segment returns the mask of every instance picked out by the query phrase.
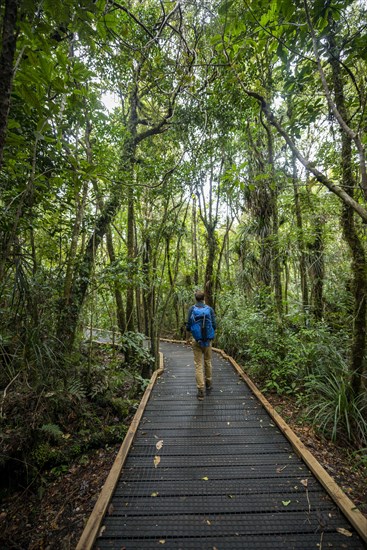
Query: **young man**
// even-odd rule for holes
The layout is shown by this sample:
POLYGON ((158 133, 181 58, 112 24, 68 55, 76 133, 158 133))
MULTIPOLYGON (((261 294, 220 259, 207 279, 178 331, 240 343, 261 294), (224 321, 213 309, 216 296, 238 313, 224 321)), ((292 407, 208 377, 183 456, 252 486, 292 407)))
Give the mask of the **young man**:
POLYGON ((216 328, 216 320, 214 310, 210 307, 205 305, 204 300, 204 292, 198 289, 195 293, 196 304, 189 308, 186 326, 187 331, 192 332, 195 339, 192 344, 193 350, 197 389, 198 389, 197 398, 200 400, 204 399, 205 394, 204 390, 210 391, 212 387, 212 365, 211 358, 212 350, 211 341, 214 336, 214 332, 216 328), (203 332, 208 331, 208 334, 202 334, 201 327, 203 323, 202 319, 204 314, 208 317, 206 324, 206 328, 203 332), (203 370, 202 358, 204 359, 205 382, 203 370), (200 316, 200 310, 202 310, 202 316, 200 316))

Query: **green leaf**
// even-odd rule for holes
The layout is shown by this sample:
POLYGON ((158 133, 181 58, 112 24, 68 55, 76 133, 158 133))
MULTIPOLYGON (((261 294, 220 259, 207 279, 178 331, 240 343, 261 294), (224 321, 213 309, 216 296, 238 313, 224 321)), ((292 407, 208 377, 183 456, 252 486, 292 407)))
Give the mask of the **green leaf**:
POLYGON ((221 15, 225 15, 232 6, 234 4, 234 0, 225 0, 218 10, 218 13, 221 15))

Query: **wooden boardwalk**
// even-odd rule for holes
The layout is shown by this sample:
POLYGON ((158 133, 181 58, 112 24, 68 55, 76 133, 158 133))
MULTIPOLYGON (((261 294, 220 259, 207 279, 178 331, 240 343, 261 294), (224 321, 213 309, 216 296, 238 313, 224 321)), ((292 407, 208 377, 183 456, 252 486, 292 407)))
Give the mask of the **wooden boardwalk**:
MULTIPOLYGON (((94 548, 126 550, 152 548, 221 550, 234 549, 294 549, 298 550, 353 549, 365 548, 363 541, 300 458, 255 396, 228 362, 213 352, 213 389, 204 401, 197 401, 192 352, 186 345, 163 343, 161 347, 165 357, 165 370, 154 386, 140 423, 137 428, 133 443, 102 522, 94 548)), ((79 542, 79 548, 88 548, 79 542)))

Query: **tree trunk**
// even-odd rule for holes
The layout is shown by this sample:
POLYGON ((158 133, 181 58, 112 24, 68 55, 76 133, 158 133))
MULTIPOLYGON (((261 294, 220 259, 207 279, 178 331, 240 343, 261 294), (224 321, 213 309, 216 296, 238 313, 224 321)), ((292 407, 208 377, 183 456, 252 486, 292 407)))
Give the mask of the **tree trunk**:
POLYGON ((315 237, 313 243, 309 245, 309 263, 310 261, 309 272, 312 280, 311 297, 311 311, 317 321, 323 318, 324 301, 323 303, 324 268, 324 251, 323 228, 324 221, 321 216, 317 216, 315 220, 315 237))
POLYGON ((17 19, 19 4, 19 0, 5 0, 5 5, 3 21, 2 36, 2 45, 0 59, 0 167, 1 169, 3 158, 3 154, 5 143, 8 117, 10 106, 10 99, 13 77, 13 66, 16 49, 17 33, 17 19))
MULTIPOLYGON (((226 224, 226 229, 220 249, 215 278, 215 282, 214 295, 216 297, 218 293, 220 288, 221 272, 223 257, 225 255, 226 251, 229 241, 229 233, 233 223, 234 218, 230 219, 227 215, 226 224)), ((227 277, 229 283, 229 267, 227 264, 227 277)), ((214 301, 214 308, 215 306, 215 299, 214 301)))
POLYGON ((296 158, 293 152, 292 155, 292 164, 293 170, 292 179, 294 194, 294 200, 297 229, 297 241, 299 257, 299 264, 301 285, 302 307, 305 314, 309 304, 307 274, 307 264, 305 250, 305 246, 303 228, 303 224, 300 200, 297 183, 298 179, 297 175, 296 158))
POLYGON ((84 181, 82 193, 82 197, 80 198, 78 193, 76 193, 76 207, 75 218, 71 238, 70 248, 67 256, 68 258, 64 283, 64 299, 67 304, 69 303, 73 280, 75 259, 76 259, 79 240, 87 197, 88 191, 88 183, 84 181))
MULTIPOLYGON (((109 199, 105 203, 100 215, 96 220, 94 229, 89 239, 83 254, 79 259, 78 263, 75 269, 72 288, 69 301, 62 300, 60 304, 60 310, 58 322, 58 337, 68 350, 72 349, 76 333, 80 313, 89 284, 90 279, 94 264, 96 252, 103 239, 104 236, 122 204, 123 195, 121 181, 113 184, 109 199)), ((126 176, 131 174, 137 143, 137 132, 138 118, 137 111, 138 97, 137 99, 138 89, 136 81, 130 95, 131 107, 128 125, 128 136, 124 144, 121 159, 121 168, 120 172, 126 176)), ((128 322, 126 327, 129 329, 128 322)), ((131 178, 128 178, 130 183, 131 178)))
POLYGON ((270 207, 270 212, 272 220, 271 251, 272 277, 275 301, 275 306, 279 319, 281 319, 283 315, 283 300, 282 295, 281 272, 279 247, 278 228, 279 228, 278 213, 277 186, 275 178, 273 135, 270 127, 262 121, 262 123, 266 131, 267 136, 268 164, 270 174, 269 183, 270 207))
POLYGON ((284 270, 285 274, 284 289, 284 296, 285 310, 285 314, 288 315, 288 292, 290 276, 289 269, 288 260, 287 255, 284 259, 284 270))
POLYGON ((151 245, 149 236, 147 235, 143 243, 142 268, 144 279, 145 286, 142 297, 143 298, 144 314, 145 335, 148 337, 150 336, 150 318, 149 311, 150 306, 149 301, 149 291, 146 290, 151 288, 150 270, 151 252, 151 245))
POLYGON ((137 328, 138 332, 142 333, 143 331, 142 310, 141 296, 141 292, 140 288, 137 287, 135 292, 136 312, 137 328))
MULTIPOLYGON (((117 322, 119 330, 122 335, 126 332, 126 323, 124 307, 123 301, 122 294, 117 281, 115 279, 113 283, 114 288, 114 292, 116 305, 116 312, 117 322)), ((109 226, 106 235, 107 249, 110 261, 110 263, 114 263, 116 261, 116 257, 113 242, 111 229, 109 226)))
POLYGON ((217 246, 214 229, 208 225, 207 230, 207 237, 208 255, 206 264, 205 275, 204 287, 205 297, 205 303, 211 307, 214 307, 215 298, 214 293, 214 267, 215 257, 217 246))
MULTIPOLYGON (((126 330, 126 323, 122 293, 116 280, 113 284, 116 306, 116 315, 118 327, 121 334, 123 334, 126 330)), ((86 113, 87 122, 86 124, 85 139, 87 156, 88 162, 93 163, 93 156, 90 138, 92 127, 88 117, 88 113, 86 113)), ((107 249, 110 261, 110 263, 114 263, 116 261, 116 257, 113 242, 112 234, 110 224, 106 231, 106 239, 107 249)), ((103 212, 104 205, 103 198, 98 187, 97 181, 93 179, 92 182, 97 201, 98 208, 103 212)), ((89 187, 85 184, 86 190, 89 187)), ((85 205, 86 196, 83 203, 85 205)), ((82 245, 82 250, 85 248, 82 245)))
POLYGON ((282 293, 281 270, 278 231, 279 227, 278 212, 278 204, 277 189, 271 189, 272 201, 272 271, 273 285, 274 289, 275 303, 276 310, 279 320, 281 320, 283 315, 283 298, 282 293))
MULTIPOLYGON (((170 244, 170 238, 168 235, 166 238, 166 247, 167 269, 169 278, 171 297, 173 301, 173 306, 175 314, 176 327, 175 332, 178 336, 180 333, 180 326, 179 309, 179 305, 175 291, 175 281, 176 277, 173 276, 172 271, 171 263, 170 244)), ((178 249, 177 252, 178 254, 178 249)))
MULTIPOLYGON (((134 197, 133 188, 129 186, 128 197, 128 209, 127 232, 127 256, 131 271, 134 269, 135 253, 135 246, 134 229, 135 225, 134 212, 134 197)), ((134 331, 135 326, 134 317, 134 294, 135 290, 133 281, 132 279, 128 286, 126 294, 126 321, 128 331, 134 331)))
MULTIPOLYGON (((350 366, 352 379, 351 384, 352 390, 356 396, 361 392, 364 372, 364 364, 366 349, 366 323, 367 301, 367 270, 366 255, 355 222, 353 209, 347 204, 343 203, 341 221, 344 237, 349 247, 352 259, 351 265, 353 280, 352 288, 354 300, 353 329, 350 366)), ((328 38, 330 49, 330 62, 332 70, 336 106, 342 118, 348 121, 348 114, 345 102, 344 89, 339 60, 340 54, 337 47, 334 33, 330 32, 328 38)), ((353 198, 356 184, 353 172, 353 163, 352 138, 343 128, 341 132, 342 149, 341 156, 342 180, 342 187, 353 198)), ((335 24, 330 15, 329 20, 330 27, 334 30, 335 24)))
POLYGON ((198 259, 197 236, 197 217, 196 198, 193 199, 192 216, 192 254, 194 262, 194 285, 197 287, 199 283, 199 264, 198 259))
POLYGON ((260 243, 260 269, 259 276, 261 285, 266 289, 266 295, 270 294, 271 282, 271 204, 271 200, 269 191, 267 187, 264 183, 261 183, 261 187, 258 198, 259 202, 258 211, 259 215, 258 222, 260 225, 259 229, 260 243))
MULTIPOLYGON (((352 271, 353 279, 352 288, 354 301, 353 308, 353 329, 350 367, 352 375, 351 387, 356 396, 362 389, 362 383, 364 371, 364 364, 366 349, 366 311, 367 279, 366 258, 364 249, 355 224, 353 210, 346 205, 343 205, 342 216, 342 225, 344 238, 348 244, 352 257, 352 271)), ((350 169, 350 164, 347 156, 351 154, 351 141, 349 137, 345 135, 342 138, 343 143, 342 148, 342 160, 344 179, 344 185, 347 186, 350 194, 350 184, 348 184, 348 173, 350 169)))
POLYGON ((96 222, 95 228, 88 241, 84 252, 75 267, 73 286, 68 302, 64 298, 60 303, 57 334, 60 341, 64 346, 66 350, 70 350, 74 342, 80 313, 89 284, 93 270, 96 252, 104 236, 120 205, 120 193, 115 193, 105 205, 104 209, 96 222))
MULTIPOLYGON (((159 365, 159 339, 158 334, 159 332, 157 315, 156 308, 156 290, 154 284, 150 289, 148 295, 149 305, 150 327, 150 351, 152 356, 154 357, 155 369, 157 369, 159 365)), ((154 260, 153 265, 153 272, 156 272, 157 265, 156 264, 156 260, 154 260)))

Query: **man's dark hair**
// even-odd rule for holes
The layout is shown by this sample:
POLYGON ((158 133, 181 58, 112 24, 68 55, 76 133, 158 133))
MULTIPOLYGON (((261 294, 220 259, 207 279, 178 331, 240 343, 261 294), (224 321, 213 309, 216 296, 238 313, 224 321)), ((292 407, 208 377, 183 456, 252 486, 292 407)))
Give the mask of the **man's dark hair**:
POLYGON ((197 301, 203 301, 205 296, 204 292, 201 290, 197 290, 195 293, 195 297, 197 301))

